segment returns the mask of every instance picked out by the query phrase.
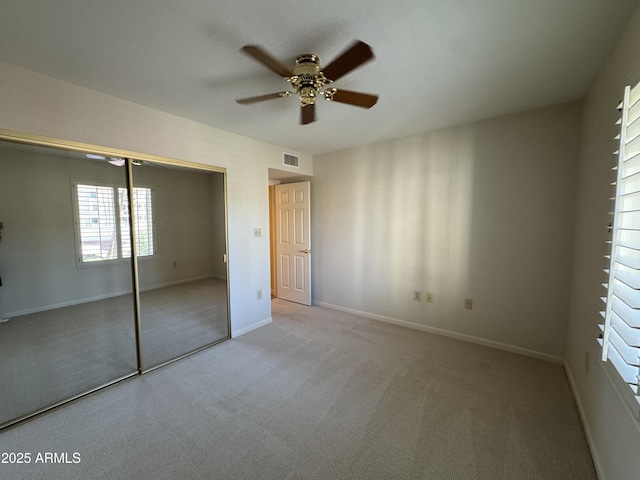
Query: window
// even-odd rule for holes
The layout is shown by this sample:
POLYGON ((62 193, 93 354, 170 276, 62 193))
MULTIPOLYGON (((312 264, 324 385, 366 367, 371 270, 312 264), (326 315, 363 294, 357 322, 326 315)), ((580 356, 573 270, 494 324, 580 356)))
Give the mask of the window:
MULTIPOLYGON (((130 238, 128 194, 127 190, 114 184, 74 181, 74 201, 77 211, 77 227, 76 232, 78 248, 78 262, 81 266, 109 261, 116 261, 131 257, 131 243, 130 238)), ((133 192, 135 220, 134 220, 137 252, 138 256, 151 256, 155 254, 154 245, 153 214, 153 190, 149 187, 134 187, 133 192)))
POLYGON ((610 361, 626 384, 630 386, 636 401, 640 404, 640 393, 638 389, 640 370, 640 83, 633 88, 626 86, 624 93, 624 99, 618 107, 622 115, 617 123, 620 127, 620 133, 616 137, 618 144, 617 163, 614 169, 616 176, 614 187, 610 245, 609 266, 605 271, 609 279, 605 285, 607 293, 603 300, 606 308, 601 314, 605 320, 601 327, 602 361, 610 361))

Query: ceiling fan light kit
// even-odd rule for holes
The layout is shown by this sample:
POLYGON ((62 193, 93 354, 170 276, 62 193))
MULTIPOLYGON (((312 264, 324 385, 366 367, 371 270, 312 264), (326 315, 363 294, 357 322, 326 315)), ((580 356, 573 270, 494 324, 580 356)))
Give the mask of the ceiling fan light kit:
POLYGON ((364 93, 342 90, 332 87, 326 88, 339 78, 375 57, 371 49, 365 42, 357 41, 329 64, 326 68, 322 69, 319 56, 312 54, 302 54, 297 57, 295 66, 291 70, 275 58, 262 47, 255 45, 247 45, 240 50, 245 53, 288 81, 295 92, 286 91, 235 100, 240 104, 249 104, 277 98, 298 95, 301 107, 301 124, 308 124, 315 121, 315 104, 318 97, 323 97, 327 100, 334 101, 364 108, 370 108, 377 102, 378 96, 364 93))

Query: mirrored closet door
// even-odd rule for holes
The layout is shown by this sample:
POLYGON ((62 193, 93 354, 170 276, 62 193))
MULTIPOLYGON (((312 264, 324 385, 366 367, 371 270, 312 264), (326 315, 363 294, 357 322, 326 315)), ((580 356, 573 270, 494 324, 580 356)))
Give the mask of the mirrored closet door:
POLYGON ((0 360, 0 424, 101 386, 137 371, 134 325, 131 256, 123 247, 122 235, 117 228, 117 189, 126 183, 125 172, 107 163, 89 160, 82 154, 51 149, 0 142, 0 221, 3 225, 0 242, 0 360))
POLYGON ((68 150, 0 141, 0 356, 0 429, 67 401, 152 368, 229 337, 226 254, 225 185, 224 173, 159 162, 90 154, 90 151, 68 150))
POLYGON ((227 298, 225 211, 224 177, 223 173, 149 162, 135 162, 132 166, 134 204, 133 208, 140 288, 139 298, 143 370, 147 370, 225 338, 229 337, 227 298))

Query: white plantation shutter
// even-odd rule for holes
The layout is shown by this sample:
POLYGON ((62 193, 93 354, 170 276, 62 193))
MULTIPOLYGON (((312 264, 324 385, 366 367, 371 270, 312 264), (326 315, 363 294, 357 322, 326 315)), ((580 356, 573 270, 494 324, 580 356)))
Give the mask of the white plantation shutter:
MULTIPOLYGON (((113 184, 102 183, 98 185, 74 181, 77 213, 77 229, 79 252, 79 265, 118 260, 131 257, 131 242, 130 238, 128 194, 126 189, 113 184)), ((150 256, 155 255, 154 241, 153 208, 152 188, 135 186, 133 190, 137 251, 138 256, 150 256)))
POLYGON ((118 192, 119 217, 120 217, 119 223, 122 240, 122 258, 128 258, 131 256, 131 243, 129 223, 129 217, 128 194, 125 188, 119 187, 118 192))
POLYGON ((118 237, 115 222, 115 208, 112 188, 103 186, 95 185, 77 184, 78 225, 79 229, 81 262, 91 262, 118 258, 118 237))
MULTIPOLYGON (((151 188, 143 187, 134 187, 133 191, 134 203, 137 255, 140 256, 149 256, 154 254, 154 238, 152 200, 152 192, 151 188)), ((120 209, 120 221, 122 236, 122 253, 123 257, 127 258, 131 256, 131 250, 129 230, 128 203, 128 197, 126 188, 118 188, 118 194, 120 209)))
POLYGON ((632 88, 626 86, 623 100, 618 107, 622 115, 618 122, 620 126, 620 133, 616 138, 620 145, 615 153, 617 157, 615 189, 612 215, 609 263, 609 267, 606 271, 609 281, 604 285, 607 290, 607 296, 603 298, 605 309, 601 314, 605 320, 601 327, 602 360, 611 362, 622 378, 633 390, 636 400, 640 403, 638 386, 640 379, 640 219, 640 84, 632 88))

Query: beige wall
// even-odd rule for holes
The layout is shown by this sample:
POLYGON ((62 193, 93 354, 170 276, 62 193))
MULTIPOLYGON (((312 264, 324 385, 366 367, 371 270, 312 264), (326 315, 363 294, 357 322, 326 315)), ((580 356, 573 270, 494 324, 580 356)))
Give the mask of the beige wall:
MULTIPOLYGON (((256 300, 256 290, 270 291, 269 256, 269 239, 267 234, 260 238, 253 238, 253 227, 268 229, 268 168, 287 170, 282 164, 283 148, 227 132, 113 97, 85 89, 0 62, 0 129, 5 129, 157 155, 208 165, 216 165, 227 169, 227 191, 229 258, 229 272, 232 330, 236 335, 269 321, 271 313, 268 295, 261 300, 256 300)), ((300 156, 300 168, 294 170, 301 175, 312 175, 312 160, 310 155, 286 151, 300 156)))
POLYGON ((640 424, 626 406, 625 399, 631 396, 625 385, 622 398, 613 386, 618 379, 617 374, 610 371, 609 365, 599 361, 600 349, 595 340, 599 332, 597 325, 601 320, 598 311, 603 309, 600 299, 604 292, 601 284, 606 281, 603 272, 609 219, 612 173, 610 169, 616 160, 612 153, 616 148, 613 137, 618 129, 613 125, 619 115, 615 108, 622 97, 624 83, 640 80, 640 11, 636 11, 619 42, 585 100, 579 168, 576 227, 570 312, 566 353, 566 366, 572 380, 593 454, 602 480, 637 480, 640 476, 640 424), (585 355, 588 351, 590 362, 589 373, 585 367, 585 355))
POLYGON ((435 328, 468 339, 558 360, 563 354, 567 316, 575 188, 575 169, 578 149, 581 104, 576 102, 451 128, 315 157, 312 194, 313 292, 314 302, 364 313, 375 317, 428 330, 435 328), (434 303, 413 301, 413 290, 433 293, 434 303), (464 309, 464 298, 473 298, 473 310, 464 309))

